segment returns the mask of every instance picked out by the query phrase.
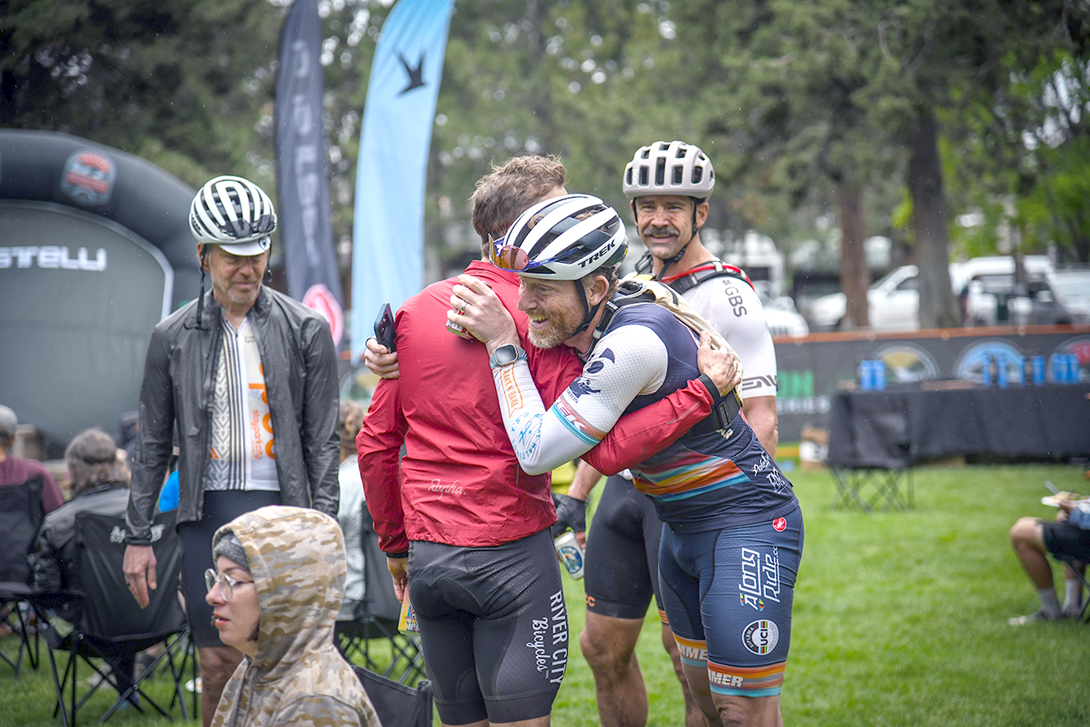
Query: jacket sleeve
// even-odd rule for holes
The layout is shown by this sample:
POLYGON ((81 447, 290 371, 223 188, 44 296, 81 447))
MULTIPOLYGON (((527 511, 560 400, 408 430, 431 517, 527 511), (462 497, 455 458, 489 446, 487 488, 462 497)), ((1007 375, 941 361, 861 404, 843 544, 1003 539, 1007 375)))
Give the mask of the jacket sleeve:
POLYGON ((400 381, 394 379, 380 381, 375 391, 362 427, 357 437, 358 462, 368 509, 374 520, 375 531, 379 536, 379 548, 389 554, 403 554, 409 550, 401 493, 399 454, 408 426, 401 408, 400 381))
POLYGON ((136 443, 131 458, 132 473, 127 518, 127 545, 151 545, 150 524, 165 475, 172 449, 172 438, 175 413, 170 366, 170 343, 166 334, 158 328, 152 334, 147 353, 139 403, 139 426, 136 443))
POLYGON ((672 444, 710 414, 718 399, 712 392, 710 379, 703 375, 697 379, 689 381, 687 386, 672 393, 660 401, 623 416, 600 443, 582 456, 587 463, 607 476, 615 474, 659 452, 672 444))
POLYGON ((336 353, 328 326, 324 321, 312 320, 312 332, 305 350, 305 384, 303 422, 301 441, 313 508, 336 518, 339 500, 339 443, 336 430, 339 410, 339 382, 336 353))

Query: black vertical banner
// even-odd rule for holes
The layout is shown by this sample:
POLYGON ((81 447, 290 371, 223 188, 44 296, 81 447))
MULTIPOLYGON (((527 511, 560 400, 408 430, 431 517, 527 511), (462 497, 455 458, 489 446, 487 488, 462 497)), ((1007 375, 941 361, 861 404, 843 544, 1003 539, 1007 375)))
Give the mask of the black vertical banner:
POLYGON ((280 58, 276 92, 276 138, 279 202, 278 212, 280 236, 284 246, 286 280, 289 294, 322 314, 329 322, 335 343, 339 346, 344 333, 343 298, 333 240, 322 128, 322 100, 324 85, 324 72, 320 62, 321 27, 316 0, 296 0, 286 21, 281 39, 280 58))

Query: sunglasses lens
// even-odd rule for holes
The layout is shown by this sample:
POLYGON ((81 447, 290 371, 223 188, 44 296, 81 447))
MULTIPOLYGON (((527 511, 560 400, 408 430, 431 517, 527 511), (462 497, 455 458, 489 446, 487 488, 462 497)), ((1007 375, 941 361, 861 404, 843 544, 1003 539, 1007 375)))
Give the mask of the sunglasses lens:
POLYGON ((501 262, 500 266, 506 269, 514 271, 520 271, 524 270, 529 262, 528 254, 522 249, 509 246, 505 246, 500 250, 499 255, 501 262))

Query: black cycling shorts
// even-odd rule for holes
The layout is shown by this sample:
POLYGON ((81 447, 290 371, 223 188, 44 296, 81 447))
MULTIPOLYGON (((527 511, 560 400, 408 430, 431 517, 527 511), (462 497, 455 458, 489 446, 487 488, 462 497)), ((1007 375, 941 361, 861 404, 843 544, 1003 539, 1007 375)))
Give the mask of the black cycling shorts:
POLYGON ((658 556, 663 527, 651 498, 637 491, 631 480, 615 474, 607 480, 594 513, 587 539, 585 582, 587 610, 605 616, 630 619, 645 618, 653 594, 661 619, 665 620, 658 575, 658 556))
POLYGON ((434 686, 436 707, 443 724, 465 724, 485 720, 501 723, 540 718, 549 714, 566 668, 568 649, 568 625, 558 560, 548 529, 523 539, 493 547, 469 548, 422 541, 410 542, 408 591, 418 622, 427 672, 434 686))
POLYGON ((1047 550, 1060 560, 1075 560, 1084 563, 1090 561, 1090 530, 1085 530, 1067 521, 1042 521, 1043 531, 1043 541, 1047 550))
POLYGON ((180 523, 177 528, 181 540, 183 560, 182 569, 182 589, 186 604, 186 612, 193 642, 198 647, 224 646, 215 627, 211 625, 213 607, 206 602, 207 589, 204 576, 206 569, 215 566, 212 556, 212 538, 218 529, 241 515, 265 506, 281 504, 280 493, 272 491, 205 491, 201 521, 180 523))

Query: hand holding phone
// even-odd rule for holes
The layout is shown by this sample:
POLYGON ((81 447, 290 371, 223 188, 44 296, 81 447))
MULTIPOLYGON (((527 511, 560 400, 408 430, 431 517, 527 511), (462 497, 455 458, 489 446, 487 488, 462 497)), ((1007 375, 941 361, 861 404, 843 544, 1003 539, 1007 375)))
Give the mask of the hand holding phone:
POLYGON ((396 345, 395 322, 391 307, 389 303, 384 303, 381 308, 374 325, 374 329, 376 338, 379 343, 386 347, 388 352, 392 352, 396 351, 396 345))

